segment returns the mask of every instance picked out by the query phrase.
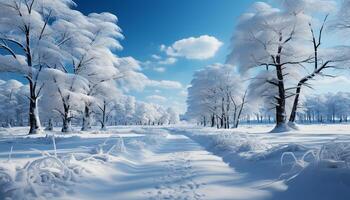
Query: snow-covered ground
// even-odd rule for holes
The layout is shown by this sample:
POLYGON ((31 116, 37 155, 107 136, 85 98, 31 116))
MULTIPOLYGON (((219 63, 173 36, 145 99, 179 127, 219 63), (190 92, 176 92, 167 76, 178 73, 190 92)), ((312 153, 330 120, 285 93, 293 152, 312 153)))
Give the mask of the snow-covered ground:
POLYGON ((247 125, 235 130, 221 130, 189 126, 155 127, 111 127, 107 132, 93 131, 82 133, 77 131, 72 134, 62 134, 57 131, 49 132, 45 135, 26 135, 27 128, 18 128, 0 129, 0 199, 123 199, 229 199, 245 200, 266 199, 285 200, 304 199, 345 200, 350 199, 350 170, 348 164, 350 160, 350 138, 348 134, 349 125, 309 125, 301 126, 299 131, 276 134, 267 133, 272 127, 268 125, 254 126, 247 125))

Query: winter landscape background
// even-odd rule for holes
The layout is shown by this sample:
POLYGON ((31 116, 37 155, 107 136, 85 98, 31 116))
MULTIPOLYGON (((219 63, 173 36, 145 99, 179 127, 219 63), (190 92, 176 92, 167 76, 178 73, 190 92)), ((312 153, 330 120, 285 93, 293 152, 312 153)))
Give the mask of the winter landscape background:
POLYGON ((252 200, 261 199, 287 200, 298 199, 313 200, 346 200, 350 198, 350 143, 349 139, 350 101, 350 45, 348 37, 350 30, 350 0, 292 0, 240 1, 222 0, 215 2, 207 0, 176 1, 148 0, 137 1, 27 0, 0 0, 0 199, 10 200, 35 199, 188 199, 252 200))

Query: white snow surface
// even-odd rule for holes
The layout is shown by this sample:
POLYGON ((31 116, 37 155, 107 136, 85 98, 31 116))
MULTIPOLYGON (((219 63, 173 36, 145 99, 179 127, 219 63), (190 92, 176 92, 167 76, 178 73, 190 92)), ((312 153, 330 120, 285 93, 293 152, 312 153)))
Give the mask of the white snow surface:
POLYGON ((285 200, 299 199, 312 200, 350 200, 350 148, 349 125, 300 125, 299 130, 285 133, 268 133, 273 127, 268 125, 252 126, 245 125, 238 129, 221 130, 184 125, 178 126, 144 127, 140 126, 111 127, 106 131, 74 132, 70 134, 61 134, 57 130, 39 135, 26 135, 28 127, 0 129, 0 199, 66 199, 72 200, 78 199, 87 200, 94 199, 131 200, 183 199, 253 200, 262 199, 285 200))

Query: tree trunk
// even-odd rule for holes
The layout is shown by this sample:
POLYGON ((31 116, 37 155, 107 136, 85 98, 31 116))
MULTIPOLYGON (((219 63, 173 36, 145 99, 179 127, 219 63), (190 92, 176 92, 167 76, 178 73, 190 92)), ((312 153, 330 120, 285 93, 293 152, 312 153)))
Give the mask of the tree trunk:
POLYGON ((216 116, 216 121, 217 129, 221 128, 219 126, 219 118, 220 117, 216 116))
POLYGON ((48 125, 45 130, 52 131, 53 129, 53 125, 52 120, 50 117, 48 124, 48 125))
POLYGON ((289 117, 289 122, 294 123, 296 118, 296 116, 298 105, 301 89, 302 83, 299 83, 296 90, 296 94, 294 99, 293 106, 291 112, 290 119, 289 117))
POLYGON ((72 131, 71 124, 71 117, 69 115, 69 108, 68 106, 64 106, 64 115, 62 119, 63 120, 63 124, 61 132, 70 132, 72 131))
POLYGON ((240 117, 242 113, 242 111, 244 107, 245 101, 245 96, 243 99, 243 102, 241 106, 237 115, 237 118, 235 122, 234 128, 238 128, 240 120, 240 117))
POLYGON ((104 101, 102 112, 101 128, 101 130, 106 130, 106 104, 104 101))
POLYGON ((211 117, 211 127, 214 127, 215 125, 215 115, 213 112, 213 115, 211 117))
POLYGON ((39 119, 37 103, 37 98, 34 93, 35 93, 32 88, 32 84, 30 84, 30 97, 31 95, 29 110, 29 125, 30 127, 29 134, 37 134, 42 132, 41 127, 40 119, 39 119))
POLYGON ((226 128, 229 129, 230 127, 230 120, 228 115, 227 114, 226 121, 226 125, 227 123, 226 128))
MULTIPOLYGON (((30 127, 29 134, 37 134, 41 132, 42 132, 41 125, 39 117, 38 107, 37 106, 38 98, 36 94, 36 88, 34 82, 33 84, 32 75, 33 75, 31 69, 27 77, 29 81, 30 91, 30 97, 29 116, 29 125, 30 127)), ((32 67, 32 57, 30 47, 30 35, 29 28, 26 32, 26 51, 27 63, 30 68, 32 67)))
POLYGON ((90 130, 91 128, 91 122, 90 109, 88 105, 85 105, 83 117, 83 121, 81 130, 84 131, 90 130))
POLYGON ((63 124, 61 132, 68 133, 66 132, 71 132, 72 131, 71 126, 71 122, 70 118, 65 118, 67 119, 63 119, 63 124))
POLYGON ((276 67, 277 78, 278 80, 278 95, 276 109, 276 127, 284 126, 286 122, 285 103, 286 97, 285 99, 285 94, 284 79, 282 71, 282 66, 278 65, 276 67))

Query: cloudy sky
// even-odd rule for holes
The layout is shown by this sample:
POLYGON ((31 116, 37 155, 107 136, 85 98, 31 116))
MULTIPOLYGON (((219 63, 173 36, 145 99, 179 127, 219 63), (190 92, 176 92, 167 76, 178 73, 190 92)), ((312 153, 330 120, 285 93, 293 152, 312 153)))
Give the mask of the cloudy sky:
POLYGON ((150 79, 167 81, 167 86, 162 86, 156 85, 153 87, 148 87, 141 91, 130 92, 141 100, 171 105, 181 111, 185 111, 186 89, 191 80, 193 72, 204 66, 218 62, 223 63, 228 52, 230 38, 234 28, 235 22, 239 15, 247 9, 253 0, 236 1, 232 0, 220 0, 220 4, 210 0, 129 0, 95 1, 79 0, 75 1, 78 5, 77 9, 86 14, 92 12, 101 12, 105 11, 113 13, 117 15, 119 19, 118 25, 122 28, 125 39, 121 42, 124 49, 116 54, 123 56, 131 56, 140 62, 142 67, 143 73, 147 75, 150 79))
MULTIPOLYGON (((130 56, 138 61, 141 66, 142 71, 149 79, 154 80, 148 87, 138 91, 130 91, 130 94, 135 96, 140 100, 162 104, 175 107, 179 111, 184 112, 186 108, 186 99, 187 87, 190 83, 194 71, 211 64, 218 63, 224 63, 229 51, 230 39, 234 30, 235 24, 240 14, 246 11, 255 0, 221 0, 219 1, 207 0, 108 0, 98 1, 76 0, 78 10, 86 14, 93 12, 110 12, 118 16, 119 20, 118 25, 122 28, 125 39, 121 42, 124 48, 122 51, 115 52, 120 56, 130 56)), ((340 77, 333 80, 320 80, 315 83, 318 92, 332 92, 340 90, 347 90, 350 83, 349 79, 342 76, 344 72, 339 72, 340 77)))
MULTIPOLYGON (((141 100, 174 106, 180 111, 184 112, 186 108, 186 99, 187 87, 190 83, 194 71, 211 64, 216 63, 224 63, 226 57, 229 52, 230 39, 234 29, 235 24, 240 14, 246 11, 255 0, 222 0, 218 1, 206 0, 131 0, 95 1, 77 0, 78 9, 84 13, 107 11, 116 14, 119 19, 119 25, 122 29, 126 38, 121 42, 124 47, 123 51, 117 53, 121 56, 131 56, 140 62, 143 73, 153 80, 163 81, 164 84, 157 84, 153 87, 148 87, 141 91, 134 91, 130 93, 141 100)), ((317 92, 322 93, 326 92, 347 91, 350 80, 344 76, 343 72, 339 72, 339 77, 332 80, 326 79, 318 80, 314 85, 317 92)))

